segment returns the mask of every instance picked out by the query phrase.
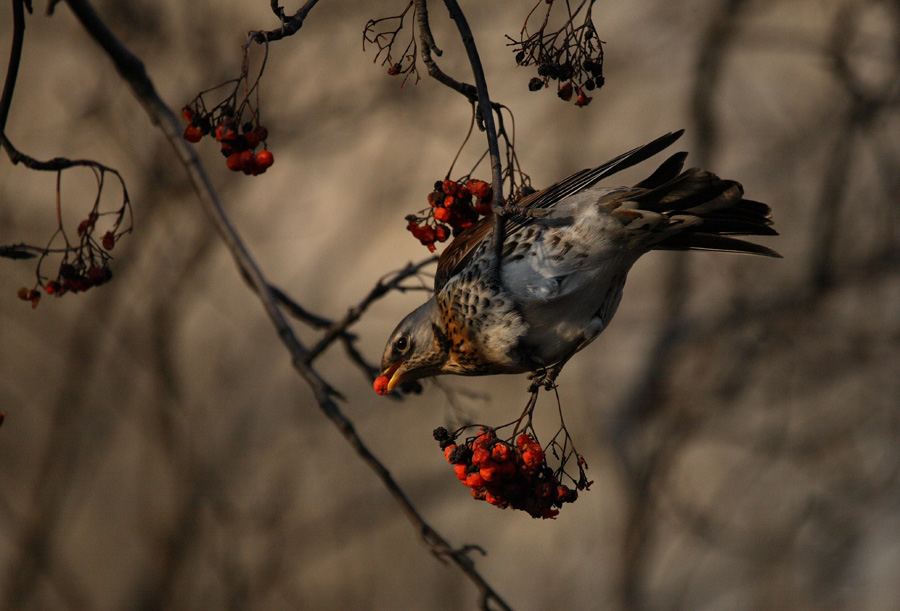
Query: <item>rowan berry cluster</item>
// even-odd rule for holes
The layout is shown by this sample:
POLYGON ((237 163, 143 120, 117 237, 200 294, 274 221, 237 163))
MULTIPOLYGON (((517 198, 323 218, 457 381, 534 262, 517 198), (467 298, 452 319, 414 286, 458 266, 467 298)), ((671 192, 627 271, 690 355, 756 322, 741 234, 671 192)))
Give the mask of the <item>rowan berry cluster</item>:
POLYGON ((78 242, 70 241, 61 225, 52 239, 51 244, 60 234, 65 243, 65 248, 53 248, 49 246, 41 250, 36 274, 38 283, 32 288, 21 287, 17 292, 18 297, 24 301, 30 301, 33 307, 37 306, 42 294, 40 288, 49 295, 60 297, 67 293, 79 293, 111 281, 112 275, 109 264, 112 258, 110 254, 119 239, 126 233, 131 232, 131 227, 122 228, 123 217, 126 213, 130 215, 130 204, 126 193, 122 208, 109 212, 99 212, 96 205, 85 219, 77 225, 78 242), (47 257, 59 252, 63 253, 61 262, 54 278, 49 278, 42 273, 41 268, 47 257), (94 234, 97 224, 101 217, 110 215, 115 217, 111 227, 98 239, 94 234))
POLYGON ((551 0, 546 3, 546 13, 542 18, 538 15, 537 6, 529 13, 518 39, 507 37, 516 54, 515 61, 519 66, 536 66, 538 76, 531 78, 528 84, 529 91, 538 91, 548 86, 551 81, 557 81, 557 95, 566 102, 575 99, 575 106, 587 106, 593 100, 585 92, 602 87, 605 81, 603 74, 603 55, 602 44, 592 23, 591 10, 593 2, 581 5, 575 14, 567 14, 563 25, 556 31, 549 31, 548 25, 554 4, 551 0), (541 24, 535 32, 529 32, 529 21, 533 18, 541 24), (584 9, 584 14, 580 24, 576 23, 576 17, 584 9))
POLYGON ((559 479, 560 472, 556 473, 547 464, 544 450, 531 434, 522 433, 513 440, 502 440, 498 438, 495 429, 481 428, 476 436, 461 444, 455 443, 460 431, 452 436, 443 426, 434 430, 434 438, 439 442, 447 461, 451 463, 458 479, 468 487, 476 500, 483 500, 500 508, 510 508, 525 511, 534 518, 555 518, 563 504, 574 502, 578 496, 578 491, 562 484, 559 479))
POLYGON ((257 152, 256 148, 267 139, 268 131, 266 127, 252 121, 241 124, 240 119, 228 106, 219 106, 211 112, 203 112, 199 103, 196 99, 195 107, 187 106, 182 110, 182 116, 188 122, 184 132, 184 137, 188 142, 197 143, 206 135, 212 135, 221 146, 221 153, 226 159, 226 166, 233 171, 241 171, 247 175, 256 175, 264 173, 274 162, 273 154, 265 148, 257 152))
POLYGON ((412 234, 417 239, 431 251, 435 251, 435 242, 445 242, 451 235, 455 237, 482 218, 492 213, 491 204, 493 193, 491 185, 483 181, 475 179, 455 181, 448 179, 435 183, 434 189, 427 197, 430 207, 423 210, 416 215, 408 215, 405 219, 408 223, 407 228, 412 234))
MULTIPOLYGON (((108 259, 99 260, 86 260, 79 257, 72 263, 65 262, 61 264, 56 278, 43 283, 43 287, 47 294, 59 297, 69 292, 74 293, 83 292, 106 283, 112 278, 112 273, 108 265, 108 259)), ((30 289, 23 287, 17 291, 18 297, 24 301, 30 301, 35 308, 42 297, 40 291, 36 288, 30 289)))

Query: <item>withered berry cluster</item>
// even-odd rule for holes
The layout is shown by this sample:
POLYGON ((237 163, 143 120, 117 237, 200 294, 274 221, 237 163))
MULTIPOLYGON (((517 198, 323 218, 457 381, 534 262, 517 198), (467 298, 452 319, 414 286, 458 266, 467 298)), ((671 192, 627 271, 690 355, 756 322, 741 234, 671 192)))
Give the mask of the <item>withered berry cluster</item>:
MULTIPOLYGON (((97 222, 102 214, 92 211, 88 217, 80 222, 77 228, 77 233, 80 239, 78 245, 71 245, 66 241, 65 255, 60 265, 55 279, 49 280, 41 274, 39 264, 37 285, 31 289, 24 287, 18 289, 17 294, 20 299, 31 302, 32 307, 36 307, 41 298, 40 287, 49 295, 60 297, 67 293, 79 293, 104 284, 111 280, 112 274, 109 265, 112 256, 107 253, 114 248, 118 239, 130 229, 118 232, 121 215, 119 215, 112 229, 105 232, 98 243, 93 234, 97 222)), ((51 251, 46 249, 40 259, 42 261, 51 251)))
POLYGON ((565 101, 575 100, 575 106, 586 106, 593 100, 585 92, 602 87, 605 81, 603 74, 603 45, 593 25, 591 12, 594 1, 582 2, 573 13, 566 2, 562 26, 554 31, 550 25, 552 11, 557 5, 551 0, 545 0, 545 11, 538 10, 541 4, 540 0, 529 13, 518 38, 507 36, 515 55, 515 62, 521 66, 536 66, 538 76, 531 78, 528 84, 529 91, 538 91, 548 86, 551 81, 557 81, 557 95, 565 101), (532 21, 540 24, 536 30, 528 30, 532 21))
POLYGON ((252 122, 240 123, 240 118, 235 116, 228 107, 218 107, 212 112, 204 113, 198 103, 196 108, 187 105, 182 111, 182 116, 188 123, 184 132, 184 137, 188 142, 197 143, 205 136, 212 134, 221 146, 221 153, 226 159, 226 166, 233 171, 242 171, 247 175, 256 175, 264 173, 274 162, 273 154, 265 148, 257 152, 256 148, 267 139, 268 132, 266 127, 252 122))
MULTIPOLYGON (((585 91, 590 91, 600 87, 604 84, 605 80, 602 74, 602 62, 586 59, 578 70, 569 62, 561 64, 554 62, 543 63, 538 66, 538 77, 533 77, 529 82, 529 90, 536 91, 541 89, 551 80, 559 80, 557 94, 563 101, 570 101, 575 95, 575 105, 580 107, 588 105, 593 98, 586 95, 585 91)), ((517 60, 524 55, 520 52, 517 56, 517 60)))
POLYGON ((428 196, 429 208, 420 211, 418 215, 408 215, 405 219, 408 223, 407 228, 412 234, 417 239, 431 251, 435 251, 435 242, 445 242, 452 233, 454 237, 483 217, 492 214, 491 203, 493 192, 491 185, 481 180, 471 179, 465 182, 448 180, 435 182, 435 188, 428 196))
POLYGON ((434 430, 434 437, 440 444, 446 458, 453 466, 458 479, 470 489, 473 497, 501 508, 510 508, 525 511, 534 518, 555 518, 563 504, 574 502, 578 496, 578 491, 561 484, 556 474, 546 463, 544 450, 530 434, 522 433, 514 440, 500 440, 493 429, 483 427, 475 437, 462 444, 457 444, 454 437, 443 426, 434 430))

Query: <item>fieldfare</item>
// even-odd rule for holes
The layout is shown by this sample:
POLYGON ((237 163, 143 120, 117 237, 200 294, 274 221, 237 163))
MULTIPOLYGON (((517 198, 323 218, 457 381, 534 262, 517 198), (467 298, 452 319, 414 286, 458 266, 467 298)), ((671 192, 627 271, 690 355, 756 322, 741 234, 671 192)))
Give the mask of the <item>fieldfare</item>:
POLYGON ((649 250, 700 250, 734 252, 779 257, 772 249, 729 236, 738 235, 775 235, 768 205, 743 198, 742 185, 697 168, 681 171, 687 154, 680 151, 667 159, 653 174, 633 187, 596 187, 599 180, 643 161, 665 149, 681 136, 683 129, 632 150, 596 168, 583 170, 544 190, 524 197, 517 205, 533 213, 507 215, 499 268, 491 244, 492 217, 486 218, 461 233, 443 252, 438 262, 433 297, 405 317, 391 335, 383 355, 382 373, 388 381, 378 391, 387 394, 400 382, 442 374, 478 375, 556 370, 598 336, 610 322, 620 302, 627 273, 638 258, 649 250))

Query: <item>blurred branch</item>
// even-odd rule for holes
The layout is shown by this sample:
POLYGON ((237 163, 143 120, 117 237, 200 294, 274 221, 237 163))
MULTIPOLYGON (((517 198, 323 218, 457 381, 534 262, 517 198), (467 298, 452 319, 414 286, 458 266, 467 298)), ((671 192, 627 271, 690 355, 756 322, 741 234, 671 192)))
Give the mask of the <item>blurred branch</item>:
POLYGON ((0 101, 0 140, 6 148, 5 127, 11 105, 19 68, 24 39, 25 23, 24 12, 25 8, 23 0, 13 0, 12 4, 13 16, 13 34, 7 73, 0 101))
MULTIPOLYGON (((182 138, 178 119, 159 96, 141 61, 122 44, 102 21, 87 0, 65 0, 85 29, 111 58, 123 79, 128 83, 152 120, 163 132, 187 170, 193 186, 204 209, 232 254, 241 272, 250 282, 261 301, 281 340, 291 355, 294 368, 310 386, 322 411, 328 417, 367 465, 374 470, 436 557, 449 559, 479 588, 485 608, 491 601, 505 609, 509 607, 476 570, 467 549, 456 550, 423 519, 386 468, 369 450, 357 433, 353 424, 341 411, 332 398, 339 395, 310 365, 309 352, 300 342, 283 313, 269 283, 224 211, 217 193, 197 156, 182 138)), ((310 0, 304 8, 307 12, 316 2, 310 0)), ((377 286, 370 297, 378 292, 377 286)))
MULTIPOLYGON (((654 478, 674 463, 673 456, 684 447, 688 434, 696 425, 693 418, 686 412, 666 415, 662 410, 664 391, 675 351, 696 331, 685 323, 685 307, 689 284, 689 273, 685 254, 672 254, 665 270, 662 297, 664 301, 664 322, 623 402, 616 411, 612 445, 620 460, 628 485, 629 494, 625 533, 622 543, 622 560, 620 590, 622 606, 627 609, 639 609, 643 606, 640 591, 645 578, 649 532, 653 524, 655 501, 651 488, 654 478), (637 434, 639 424, 654 416, 661 418, 668 431, 659 436, 660 443, 642 443, 637 434)), ((700 44, 692 96, 693 121, 698 135, 697 157, 699 166, 708 165, 715 152, 716 132, 713 99, 721 78, 721 69, 732 41, 738 15, 745 0, 725 0, 722 8, 708 25, 700 44)))
POLYGON ((403 290, 402 281, 411 276, 417 275, 422 268, 438 261, 435 255, 417 263, 410 263, 403 269, 389 274, 379 280, 366 297, 356 306, 350 309, 340 321, 331 324, 322 338, 311 348, 306 357, 306 362, 311 364, 338 336, 345 335, 348 327, 356 322, 369 306, 392 290, 403 290), (389 280, 385 278, 392 276, 389 280))
POLYGON ((273 30, 256 32, 254 36, 255 41, 260 44, 277 40, 290 36, 299 31, 312 8, 317 4, 319 0, 307 0, 306 4, 290 17, 286 17, 283 7, 278 4, 278 0, 270 0, 270 4, 273 12, 282 22, 281 28, 273 30))
POLYGON ((894 61, 891 78, 886 79, 883 91, 872 91, 863 84, 851 65, 850 52, 850 42, 860 19, 860 6, 850 3, 842 6, 835 16, 832 26, 830 45, 825 53, 830 61, 835 76, 849 98, 850 103, 834 141, 822 177, 819 200, 813 215, 813 243, 810 249, 810 283, 814 291, 820 291, 826 288, 833 282, 836 256, 835 252, 841 211, 856 157, 855 150, 856 136, 871 131, 876 117, 886 109, 896 107, 900 102, 900 91, 897 84, 900 80, 900 62, 894 61))

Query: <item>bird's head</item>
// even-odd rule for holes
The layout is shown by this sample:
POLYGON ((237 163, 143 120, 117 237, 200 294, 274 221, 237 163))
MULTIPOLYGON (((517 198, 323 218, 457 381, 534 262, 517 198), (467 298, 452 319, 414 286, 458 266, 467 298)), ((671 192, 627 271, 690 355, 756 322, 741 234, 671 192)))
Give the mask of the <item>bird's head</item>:
POLYGON ((387 386, 382 388, 384 394, 391 392, 399 382, 408 381, 441 373, 443 365, 448 358, 447 351, 442 347, 437 333, 440 323, 439 310, 433 297, 405 317, 391 334, 383 355, 381 366, 382 376, 388 378, 387 386))

